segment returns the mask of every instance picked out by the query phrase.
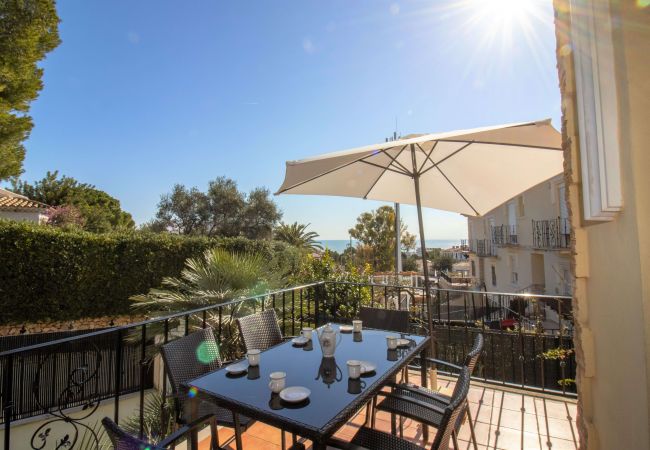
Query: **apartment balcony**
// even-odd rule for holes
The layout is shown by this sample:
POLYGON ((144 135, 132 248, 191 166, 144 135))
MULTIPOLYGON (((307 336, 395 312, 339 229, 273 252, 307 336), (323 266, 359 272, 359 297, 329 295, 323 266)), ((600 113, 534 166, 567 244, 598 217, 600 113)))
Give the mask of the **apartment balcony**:
POLYGON ((499 246, 509 246, 518 245, 517 225, 501 225, 497 226, 491 226, 491 236, 493 244, 499 246))
POLYGON ((570 236, 571 232, 569 219, 557 217, 559 218, 548 220, 532 220, 533 243, 533 247, 539 249, 568 249, 570 246, 570 236))
MULTIPOLYGON (((145 421, 146 412, 154 405, 167 420, 173 412, 166 370, 159 353, 161 345, 203 328, 212 328, 222 358, 233 361, 242 358, 246 351, 237 336, 236 318, 267 309, 275 309, 284 336, 296 335, 305 326, 315 327, 330 322, 350 323, 362 306, 409 310, 411 334, 427 335, 428 314, 432 315, 436 331, 434 344, 438 358, 461 365, 477 333, 483 334, 486 346, 474 372, 469 400, 475 418, 479 445, 498 449, 521 448, 522 442, 535 444, 535 448, 577 448, 575 389, 576 364, 573 352, 573 321, 570 298, 438 289, 431 289, 432 307, 427 307, 424 287, 330 282, 316 282, 256 296, 155 318, 143 322, 76 335, 45 342, 26 336, 22 347, 16 339, 0 342, 0 449, 38 448, 99 449, 102 434, 98 424, 102 417, 109 416, 121 424, 130 423, 137 435, 146 433, 150 424, 145 421), (153 398, 160 398, 160 404, 150 403, 153 398)), ((259 421, 244 436, 244 449, 278 448, 280 431, 259 421)), ((339 437, 348 438, 365 419, 363 407, 338 432, 339 437)), ((405 421, 404 437, 422 444, 422 428, 416 423, 405 421)), ((451 392, 456 376, 439 369, 441 392, 451 392)), ((390 427, 390 418, 380 413, 377 418, 377 428, 390 427)), ((464 425, 459 437, 467 449, 468 431, 464 425)), ((417 371, 420 361, 416 359, 412 370, 417 371)), ((227 427, 220 435, 225 438, 230 431, 227 427)), ((203 441, 200 448, 207 448, 207 441, 203 441)))
POLYGON ((496 246, 494 246, 491 239, 471 239, 470 242, 470 252, 475 254, 480 257, 492 257, 497 256, 496 250, 496 246))

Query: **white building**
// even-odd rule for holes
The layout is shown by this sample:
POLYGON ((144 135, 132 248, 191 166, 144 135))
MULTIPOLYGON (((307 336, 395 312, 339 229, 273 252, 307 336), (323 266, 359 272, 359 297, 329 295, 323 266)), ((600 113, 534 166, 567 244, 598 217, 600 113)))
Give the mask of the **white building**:
POLYGON ((475 285, 488 291, 515 292, 555 295, 571 295, 572 277, 570 266, 570 229, 565 197, 565 188, 562 175, 559 175, 530 189, 494 209, 481 217, 468 217, 468 229, 470 248, 470 276, 475 280, 475 285))
POLYGON ((39 223, 44 223, 47 219, 45 213, 48 206, 37 201, 31 200, 22 195, 0 188, 0 219, 19 221, 25 221, 39 223))

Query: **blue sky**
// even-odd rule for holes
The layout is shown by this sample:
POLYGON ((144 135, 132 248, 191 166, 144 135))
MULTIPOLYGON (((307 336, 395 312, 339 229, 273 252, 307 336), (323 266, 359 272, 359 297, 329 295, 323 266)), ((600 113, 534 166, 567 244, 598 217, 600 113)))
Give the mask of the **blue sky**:
MULTIPOLYGON (((30 109, 36 125, 27 144, 24 179, 35 180, 51 169, 93 184, 118 198, 139 224, 153 217, 160 197, 176 183, 205 188, 208 181, 223 174, 236 180, 242 190, 264 185, 274 192, 283 180, 284 161, 381 141, 396 129, 400 134, 434 132, 551 117, 557 129, 560 116, 560 100, 555 63, 551 0, 384 1, 380 0, 224 1, 67 0, 58 2, 62 43, 43 63, 45 88, 30 109)), ((323 239, 345 239, 358 214, 382 203, 345 198, 276 196, 286 221, 310 222, 323 239)), ((452 239, 466 236, 466 220, 457 214, 425 211, 426 238, 452 239)), ((403 216, 411 232, 418 230, 414 207, 403 207, 403 216)))

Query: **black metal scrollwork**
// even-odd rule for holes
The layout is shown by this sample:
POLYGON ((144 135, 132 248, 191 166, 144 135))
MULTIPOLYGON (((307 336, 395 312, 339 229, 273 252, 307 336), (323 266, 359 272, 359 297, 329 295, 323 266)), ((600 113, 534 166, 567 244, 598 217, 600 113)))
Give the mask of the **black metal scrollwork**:
POLYGON ((102 355, 99 349, 93 344, 85 343, 83 351, 83 362, 72 368, 69 350, 62 352, 55 350, 50 352, 40 359, 32 388, 32 392, 38 405, 48 414, 55 417, 38 427, 32 436, 30 444, 33 450, 42 450, 46 448, 63 449, 72 449, 80 439, 80 433, 88 433, 89 438, 84 438, 85 442, 94 443, 94 448, 99 448, 99 438, 94 429, 82 422, 93 414, 99 408, 98 381, 98 374, 102 361, 102 355), (53 393, 42 392, 42 386, 56 386, 56 372, 50 370, 51 365, 56 367, 60 355, 68 353, 67 377, 64 381, 65 386, 61 391, 56 402, 43 403, 43 398, 53 393), (68 411, 72 406, 81 406, 80 410, 68 411), (54 425, 63 426, 55 432, 54 425), (51 377, 48 382, 44 382, 47 377, 51 377))

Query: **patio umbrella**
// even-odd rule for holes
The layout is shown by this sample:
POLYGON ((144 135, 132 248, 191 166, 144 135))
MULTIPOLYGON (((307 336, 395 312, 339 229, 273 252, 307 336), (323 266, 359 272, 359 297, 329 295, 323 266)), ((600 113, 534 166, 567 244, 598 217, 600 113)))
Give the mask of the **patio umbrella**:
POLYGON ((426 249, 422 215, 422 206, 459 213, 470 216, 480 216, 522 192, 562 172, 563 162, 560 133, 552 127, 550 120, 520 123, 416 136, 322 155, 296 161, 287 161, 284 182, 276 194, 324 195, 353 197, 416 205, 418 216, 419 234, 422 253, 429 333, 433 336, 432 303, 429 288, 429 274, 426 262, 426 249))

